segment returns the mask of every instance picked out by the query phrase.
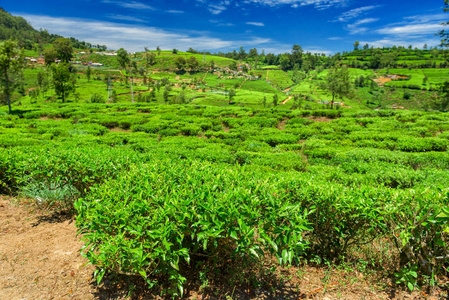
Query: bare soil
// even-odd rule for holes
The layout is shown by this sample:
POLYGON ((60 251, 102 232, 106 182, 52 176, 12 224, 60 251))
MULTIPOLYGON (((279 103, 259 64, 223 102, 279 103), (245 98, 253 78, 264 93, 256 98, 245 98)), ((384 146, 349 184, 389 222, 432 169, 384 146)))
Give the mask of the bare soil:
MULTIPOLYGON (((83 244, 77 235, 73 217, 61 215, 56 215, 40 211, 33 204, 20 202, 14 199, 0 196, 0 299, 10 300, 21 299, 160 299, 163 298, 147 291, 139 281, 128 279, 114 281, 107 276, 104 284, 96 285, 92 277, 94 267, 86 265, 87 260, 81 256, 79 251, 83 244), (130 291, 129 285, 134 285, 134 292, 130 291)), ((264 275, 264 285, 257 287, 237 287, 229 285, 225 278, 220 277, 207 283, 195 282, 186 288, 186 299, 340 299, 447 299, 447 291, 436 289, 429 291, 415 291, 411 293, 391 284, 391 279, 368 276, 358 271, 339 268, 329 268, 307 265, 285 268, 278 267, 268 275, 264 275)), ((274 262, 267 263, 274 266, 274 262)))
POLYGON ((280 103, 283 105, 285 105, 288 101, 292 99, 292 96, 290 96, 288 97, 280 103))
POLYGON ((373 79, 373 81, 377 83, 379 86, 383 86, 386 83, 392 81, 392 79, 387 77, 381 76, 376 79, 373 79))
POLYGON ((36 212, 36 207, 19 205, 8 199, 0 198, 0 299, 94 299, 95 288, 91 284, 91 278, 94 267, 85 265, 87 261, 80 255, 79 251, 82 245, 77 236, 73 219, 62 216, 55 217, 51 215, 36 212))

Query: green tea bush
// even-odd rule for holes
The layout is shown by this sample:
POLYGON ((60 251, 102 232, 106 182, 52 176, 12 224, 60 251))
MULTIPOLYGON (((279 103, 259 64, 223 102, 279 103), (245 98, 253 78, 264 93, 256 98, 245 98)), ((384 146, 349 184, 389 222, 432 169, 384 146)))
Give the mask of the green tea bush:
POLYGON ((86 243, 84 253, 91 263, 98 266, 97 279, 101 280, 106 271, 142 276, 151 287, 157 283, 170 282, 167 293, 182 296, 188 270, 201 271, 201 264, 197 264, 198 259, 210 263, 231 259, 238 262, 243 269, 270 253, 277 256, 281 264, 290 264, 294 257, 305 250, 306 245, 302 237, 304 231, 308 230, 306 219, 308 212, 285 197, 277 187, 274 178, 236 168, 189 161, 163 160, 134 168, 115 180, 110 180, 83 199, 78 200, 75 205, 78 212, 77 225, 86 243))

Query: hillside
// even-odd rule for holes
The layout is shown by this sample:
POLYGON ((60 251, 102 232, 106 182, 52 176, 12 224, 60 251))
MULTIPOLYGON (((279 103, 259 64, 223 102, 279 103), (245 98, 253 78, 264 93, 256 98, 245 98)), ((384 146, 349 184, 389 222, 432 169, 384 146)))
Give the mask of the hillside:
POLYGON ((9 39, 14 38, 19 39, 22 43, 24 47, 28 47, 35 43, 39 40, 40 33, 31 26, 23 17, 17 16, 13 16, 1 7, 0 8, 0 41, 9 39))
MULTIPOLYGON (((0 41, 6 40, 11 38, 19 40, 21 46, 27 50, 26 53, 29 56, 36 56, 57 39, 63 37, 59 35, 50 33, 46 30, 37 30, 30 25, 27 20, 19 16, 14 16, 0 7, 0 41)), ((92 48, 101 49, 106 49, 106 45, 93 45, 87 42, 77 40, 76 38, 70 37, 71 42, 73 47, 77 49, 88 49, 92 48)))
POLYGON ((363 68, 371 68, 375 69, 387 67, 400 68, 444 68, 449 66, 449 54, 448 50, 434 48, 430 49, 424 46, 425 49, 399 47, 366 49, 353 51, 341 54, 342 61, 352 67, 363 68))

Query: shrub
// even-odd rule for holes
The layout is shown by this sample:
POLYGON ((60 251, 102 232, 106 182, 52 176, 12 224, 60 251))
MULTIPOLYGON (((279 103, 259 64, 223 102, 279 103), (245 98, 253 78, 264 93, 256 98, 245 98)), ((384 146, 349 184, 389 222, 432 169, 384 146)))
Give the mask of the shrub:
POLYGON ((171 284, 167 290, 170 294, 182 296, 186 273, 191 267, 197 274, 202 266, 195 261, 226 261, 230 259, 238 261, 244 270, 253 262, 263 257, 268 253, 276 254, 281 264, 290 264, 295 256, 303 252, 306 246, 301 235, 307 228, 304 216, 308 214, 299 206, 283 198, 271 179, 249 172, 243 172, 239 169, 187 161, 165 161, 142 165, 121 176, 116 180, 110 180, 86 198, 76 202, 76 208, 79 214, 76 221, 85 242, 84 253, 91 263, 98 266, 97 278, 100 282, 106 270, 140 276, 151 286, 165 279, 171 284))
POLYGON ((92 95, 90 99, 90 103, 105 103, 106 101, 106 99, 101 95, 97 93, 96 93, 92 94, 92 95))

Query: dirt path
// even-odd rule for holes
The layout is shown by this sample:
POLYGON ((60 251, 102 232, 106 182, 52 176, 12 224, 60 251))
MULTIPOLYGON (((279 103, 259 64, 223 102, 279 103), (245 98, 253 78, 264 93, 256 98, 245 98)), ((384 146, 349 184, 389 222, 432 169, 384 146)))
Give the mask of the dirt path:
POLYGON ((289 96, 289 97, 282 101, 281 104, 284 105, 290 100, 292 99, 292 96, 289 96))
POLYGON ((33 207, 14 206, 4 198, 0 198, 0 299, 60 299, 64 298, 85 299, 94 299, 95 288, 91 284, 93 266, 85 266, 87 260, 80 255, 79 250, 83 244, 76 236, 76 230, 73 219, 57 219, 47 215, 36 214, 33 207))

